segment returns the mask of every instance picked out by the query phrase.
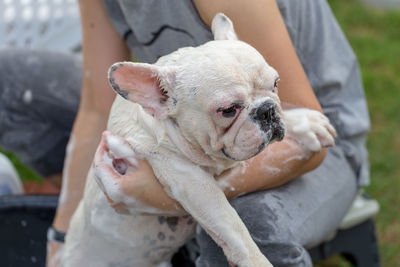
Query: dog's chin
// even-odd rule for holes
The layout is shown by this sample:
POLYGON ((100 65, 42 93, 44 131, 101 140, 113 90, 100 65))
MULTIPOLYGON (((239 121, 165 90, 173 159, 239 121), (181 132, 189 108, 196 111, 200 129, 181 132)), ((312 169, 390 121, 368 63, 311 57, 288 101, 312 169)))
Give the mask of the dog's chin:
POLYGON ((257 152, 254 153, 247 156, 232 156, 231 154, 227 153, 225 149, 224 148, 221 150, 224 156, 229 159, 235 161, 242 161, 247 160, 257 155, 258 154, 265 148, 266 144, 264 143, 262 143, 259 148, 257 152))
POLYGON ((222 154, 227 158, 231 160, 238 161, 242 161, 247 160, 255 156, 264 150, 265 147, 270 144, 277 141, 281 141, 284 137, 285 133, 285 129, 284 127, 280 125, 279 127, 274 128, 267 130, 269 131, 264 132, 264 136, 263 140, 256 150, 252 153, 248 153, 247 155, 233 155, 233 153, 230 153, 226 151, 225 147, 221 149, 222 154))
POLYGON ((271 143, 275 141, 276 140, 264 140, 253 153, 249 153, 244 155, 233 155, 227 152, 225 148, 224 148, 221 150, 224 156, 229 159, 231 160, 238 161, 242 161, 247 160, 255 156, 264 150, 265 147, 271 143))

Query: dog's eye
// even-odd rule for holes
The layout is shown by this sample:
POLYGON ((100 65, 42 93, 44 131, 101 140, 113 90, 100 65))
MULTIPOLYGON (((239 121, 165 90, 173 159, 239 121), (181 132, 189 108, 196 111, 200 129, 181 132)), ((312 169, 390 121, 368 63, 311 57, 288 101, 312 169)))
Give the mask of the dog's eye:
POLYGON ((222 110, 222 116, 226 118, 231 118, 235 116, 236 114, 236 107, 234 106, 232 106, 228 108, 222 110))
POLYGON ((278 83, 280 79, 278 78, 277 78, 274 83, 274 85, 273 92, 276 93, 278 92, 278 83))
POLYGON ((239 101, 241 102, 234 103, 231 105, 227 107, 221 107, 217 109, 217 113, 220 113, 223 117, 228 118, 234 118, 238 113, 242 108, 243 110, 243 103, 240 103, 243 101, 239 101))

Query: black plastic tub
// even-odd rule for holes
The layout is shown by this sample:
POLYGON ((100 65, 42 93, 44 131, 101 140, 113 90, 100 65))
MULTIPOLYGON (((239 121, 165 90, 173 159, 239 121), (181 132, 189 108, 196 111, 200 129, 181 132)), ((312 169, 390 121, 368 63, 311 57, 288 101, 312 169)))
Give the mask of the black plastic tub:
MULTIPOLYGON (((46 260, 47 229, 52 224, 58 202, 58 196, 48 195, 11 195, 7 196, 0 196, 0 251, 1 259, 0 267, 44 267, 46 260)), ((172 263, 174 267, 194 267, 194 265, 189 259, 189 254, 186 248, 182 248, 173 256, 172 263)))
POLYGON ((53 220, 58 201, 58 196, 50 195, 9 195, 0 197, 0 254, 2 259, 0 265, 3 267, 18 267, 45 266, 46 248, 46 240, 47 230, 53 220))

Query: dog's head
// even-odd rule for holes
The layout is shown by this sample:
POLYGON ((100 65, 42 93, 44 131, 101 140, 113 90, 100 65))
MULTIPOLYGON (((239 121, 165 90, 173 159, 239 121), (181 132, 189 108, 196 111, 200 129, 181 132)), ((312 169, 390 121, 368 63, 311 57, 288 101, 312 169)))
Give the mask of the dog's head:
POLYGON ((114 64, 109 71, 109 81, 114 90, 123 97, 139 104, 149 113, 160 120, 170 120, 174 122, 185 139, 193 145, 201 148, 204 152, 217 158, 227 158, 235 160, 244 160, 252 157, 259 153, 267 145, 272 142, 283 138, 285 130, 281 118, 280 102, 277 93, 278 74, 253 47, 237 39, 231 21, 224 14, 217 14, 212 23, 212 29, 215 40, 195 48, 190 47, 180 49, 173 53, 161 58, 154 64, 124 62, 114 64))

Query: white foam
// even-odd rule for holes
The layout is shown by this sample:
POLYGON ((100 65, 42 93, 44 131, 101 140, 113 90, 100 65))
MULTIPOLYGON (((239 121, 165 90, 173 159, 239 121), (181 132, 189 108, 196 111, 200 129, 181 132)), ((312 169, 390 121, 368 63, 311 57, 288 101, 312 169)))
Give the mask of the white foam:
POLYGON ((124 142, 122 138, 116 136, 109 134, 111 135, 107 135, 106 141, 108 148, 109 146, 110 152, 115 158, 120 159, 124 159, 128 161, 132 165, 136 167, 138 166, 138 163, 136 159, 136 155, 134 151, 130 146, 129 144, 124 142))
POLYGON ((32 91, 28 89, 28 90, 25 91, 22 98, 24 103, 26 104, 30 104, 32 102, 33 96, 32 91))

